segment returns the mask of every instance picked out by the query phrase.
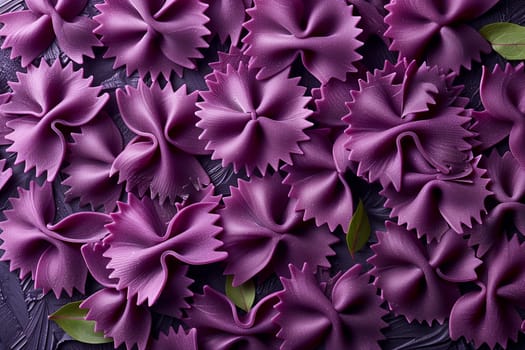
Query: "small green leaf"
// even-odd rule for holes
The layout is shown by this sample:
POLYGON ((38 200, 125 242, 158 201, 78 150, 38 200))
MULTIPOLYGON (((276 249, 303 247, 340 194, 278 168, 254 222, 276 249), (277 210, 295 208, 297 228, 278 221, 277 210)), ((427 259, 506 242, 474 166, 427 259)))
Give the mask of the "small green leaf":
POLYGON ((353 215, 348 228, 346 236, 346 240, 349 251, 353 259, 355 253, 364 247, 368 241, 371 231, 369 220, 362 201, 360 200, 356 210, 353 215))
POLYGON ((252 279, 237 287, 233 287, 232 283, 233 281, 233 276, 228 275, 226 279, 225 291, 228 298, 238 307, 247 312, 250 310, 253 305, 255 298, 255 285, 252 279))
POLYGON ((513 23, 503 22, 499 22, 486 25, 480 29, 480 33, 486 40, 490 42, 495 51, 508 60, 518 60, 525 59, 525 27, 513 23))
POLYGON ((98 344, 109 343, 114 340, 110 338, 105 338, 103 332, 94 332, 95 321, 90 321, 85 319, 88 310, 79 308, 81 301, 68 303, 49 316, 49 319, 52 320, 56 323, 69 335, 74 339, 81 342, 91 344, 98 344))

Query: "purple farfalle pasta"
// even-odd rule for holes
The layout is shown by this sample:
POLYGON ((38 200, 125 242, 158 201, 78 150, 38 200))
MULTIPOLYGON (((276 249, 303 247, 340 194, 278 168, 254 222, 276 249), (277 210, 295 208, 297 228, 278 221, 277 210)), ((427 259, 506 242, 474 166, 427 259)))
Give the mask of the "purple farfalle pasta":
POLYGON ((88 297, 81 305, 81 307, 89 310, 86 316, 87 320, 95 321, 95 331, 99 332, 103 332, 106 337, 110 337, 114 340, 115 348, 125 343, 127 350, 133 350, 135 345, 140 350, 146 350, 150 335, 150 331, 152 320, 151 313, 146 306, 136 304, 136 297, 128 298, 125 291, 119 291, 113 288, 103 288, 88 297))
POLYGON ((250 57, 245 55, 240 49, 235 46, 230 46, 229 53, 222 52, 218 52, 218 61, 210 63, 209 66, 212 70, 211 74, 206 75, 205 79, 207 80, 217 82, 216 73, 219 72, 225 74, 227 73, 228 65, 232 66, 233 68, 237 70, 240 64, 248 65, 249 63, 250 57))
POLYGON ((518 239, 515 235, 510 241, 505 238, 496 246, 491 249, 484 258, 484 262, 478 273, 477 289, 469 292, 462 296, 455 304, 451 312, 449 326, 450 337, 454 340, 464 337, 478 347, 485 343, 493 350, 498 344, 506 348, 508 340, 516 341, 518 334, 523 328, 523 318, 520 311, 525 308, 525 271, 523 267, 525 263, 525 246, 519 243, 518 239))
POLYGON ((332 232, 338 227, 347 229, 353 214, 353 198, 351 189, 346 175, 350 165, 348 158, 348 151, 343 147, 347 138, 346 134, 340 134, 334 142, 328 134, 329 130, 323 129, 319 130, 312 130, 308 134, 311 140, 302 144, 303 155, 293 155, 293 166, 287 165, 282 169, 288 173, 283 183, 291 185, 290 197, 296 199, 296 210, 304 211, 304 220, 314 218, 317 226, 327 223, 332 232))
POLYGON ((194 126, 198 119, 195 115, 198 93, 194 92, 188 95, 184 85, 174 92, 168 84, 162 90, 158 82, 149 87, 141 81, 136 89, 128 86, 123 90, 117 90, 117 101, 122 118, 130 130, 138 135, 127 144, 125 148, 115 159, 110 174, 119 173, 119 183, 126 180, 126 189, 130 191, 136 189, 141 198, 149 190, 152 199, 158 197, 161 203, 167 199, 171 202, 192 191, 192 186, 200 187, 210 183, 210 179, 195 156, 209 153, 204 148, 205 143, 197 138, 201 130, 194 126))
POLYGON ((170 314, 186 306, 184 299, 188 294, 185 273, 188 265, 202 265, 224 260, 228 254, 217 250, 223 244, 214 237, 222 230, 215 223, 219 216, 210 212, 219 204, 216 200, 196 203, 183 207, 172 217, 146 196, 141 201, 129 193, 129 203, 118 203, 119 211, 111 215, 113 222, 106 226, 111 233, 105 240, 110 246, 103 255, 111 260, 106 267, 113 270, 109 277, 118 278, 117 289, 127 288, 129 297, 137 296, 137 304, 147 301, 149 307, 165 298, 171 298, 171 309, 170 314))
POLYGON ((74 288, 83 293, 88 271, 80 252, 81 245, 85 243, 99 240, 106 235, 107 231, 104 226, 110 222, 110 216, 101 213, 91 212, 80 212, 72 214, 54 224, 55 206, 51 183, 46 182, 41 186, 37 186, 35 182, 31 182, 29 190, 19 189, 19 198, 11 198, 12 209, 5 211, 6 220, 0 223, 3 254, 1 260, 10 262, 10 271, 19 269, 19 277, 23 278, 30 274, 34 281, 36 288, 42 288, 44 293, 52 290, 58 299, 63 290, 71 297, 74 288))
POLYGON ((389 12, 384 21, 390 26, 384 34, 392 39, 390 50, 399 51, 401 57, 425 61, 430 65, 435 65, 458 72, 462 66, 470 70, 472 61, 480 61, 480 53, 490 53, 491 48, 489 43, 473 28, 465 23, 480 16, 496 4, 499 0, 430 0, 426 1, 410 0, 393 0, 385 7, 389 12))
POLYGON ((346 146, 350 151, 350 159, 359 163, 357 175, 364 177, 370 182, 378 180, 385 187, 392 183, 397 191, 402 189, 401 184, 405 172, 412 171, 428 173, 432 172, 447 175, 464 171, 472 157, 472 146, 468 141, 474 134, 464 127, 471 119, 469 113, 464 108, 468 100, 457 96, 462 88, 451 85, 453 76, 441 74, 437 67, 419 66, 413 61, 409 63, 404 60, 393 65, 386 61, 384 70, 376 70, 373 75, 368 73, 367 81, 359 81, 360 91, 352 91, 352 98, 348 105, 350 112, 344 119, 349 125, 345 132, 350 136, 346 146))
POLYGON ((511 152, 507 152, 501 157, 495 149, 488 158, 484 159, 482 164, 487 170, 488 176, 491 181, 487 188, 492 191, 494 195, 494 203, 488 211, 488 213, 482 220, 480 224, 474 224, 472 228, 465 230, 465 234, 470 234, 469 244, 477 247, 477 255, 482 256, 494 245, 506 237, 506 233, 516 230, 525 236, 525 203, 522 202, 525 198, 525 168, 521 167, 513 156, 511 152))
POLYGON ((384 17, 386 14, 384 7, 390 0, 346 0, 346 3, 354 5, 354 9, 356 9, 360 19, 358 26, 363 29, 363 33, 358 38, 366 41, 371 35, 375 35, 382 39, 388 46, 390 42, 384 35, 384 33, 388 27, 384 21, 384 17))
POLYGON ((74 71, 71 63, 62 69, 59 59, 52 66, 48 66, 46 62, 42 61, 39 67, 29 66, 26 73, 16 73, 19 81, 9 83, 12 90, 11 96, 8 102, 0 106, 0 113, 6 120, 6 126, 12 131, 4 137, 13 144, 6 150, 17 153, 16 164, 25 162, 25 171, 35 168, 38 177, 46 170, 48 182, 56 177, 66 153, 66 132, 68 127, 78 127, 87 123, 97 115, 109 98, 107 94, 99 96, 100 88, 90 86, 92 78, 82 78, 83 70, 74 71))
POLYGON ((242 42, 249 45, 246 52, 252 59, 250 67, 260 68, 256 78, 265 79, 287 69, 299 55, 305 68, 322 83, 326 83, 332 78, 344 80, 347 72, 357 71, 353 64, 362 57, 355 51, 363 44, 355 38, 363 31, 356 26, 360 18, 352 14, 353 7, 346 5, 345 1, 333 0, 318 1, 314 0, 254 0, 255 6, 247 11, 251 18, 245 25, 249 32, 242 42))
POLYGON ((197 338, 200 350, 231 350, 235 349, 252 350, 265 350, 278 349, 281 341, 275 337, 279 327, 271 320, 278 314, 274 307, 278 300, 275 293, 268 295, 258 302, 247 314, 241 315, 234 304, 227 297, 208 286, 204 286, 204 295, 195 295, 193 305, 187 312, 188 316, 184 321, 190 326, 198 329, 197 338))
POLYGON ((103 206, 106 212, 110 212, 114 209, 122 191, 122 186, 117 183, 116 177, 110 177, 110 171, 116 156, 122 151, 123 143, 120 133, 113 121, 106 114, 102 114, 91 122, 81 127, 81 133, 72 133, 72 138, 74 142, 68 145, 68 154, 65 160, 70 164, 62 171, 70 176, 61 183, 70 187, 65 193, 66 201, 75 198, 80 198, 80 205, 91 205, 94 209, 103 206))
POLYGON ((382 296, 388 303, 391 310, 406 317, 409 322, 416 320, 420 322, 426 322, 430 325, 433 321, 444 322, 449 315, 453 305, 460 296, 460 291, 458 283, 472 281, 477 278, 475 270, 482 262, 475 257, 474 250, 467 246, 466 240, 451 230, 444 234, 439 243, 433 242, 427 245, 416 237, 416 233, 391 222, 386 222, 386 232, 377 232, 379 243, 371 245, 375 255, 368 260, 374 267, 370 272, 375 278, 374 284, 381 289, 382 296))
POLYGON ((418 237, 426 236, 428 242, 439 239, 451 228, 458 233, 464 233, 464 226, 471 228, 473 221, 481 222, 481 212, 485 212, 485 199, 492 193, 486 188, 490 180, 484 177, 486 170, 478 168, 479 156, 472 161, 469 169, 461 173, 448 176, 442 176, 438 174, 412 173, 405 174, 403 178, 403 189, 400 193, 391 186, 387 187, 380 193, 387 198, 384 206, 392 209, 390 217, 398 217, 397 221, 400 225, 405 224, 409 230, 416 229, 418 237))
POLYGON ((287 275, 289 263, 300 264, 307 261, 314 270, 317 266, 330 267, 327 257, 335 254, 330 246, 339 240, 325 227, 317 228, 312 221, 302 221, 303 214, 295 210, 297 203, 296 199, 287 197, 290 187, 281 183, 282 179, 277 173, 263 178, 253 178, 248 182, 239 179, 238 188, 231 188, 231 196, 224 199, 225 207, 219 211, 224 230, 219 237, 224 243, 223 249, 228 252, 228 258, 226 262, 225 274, 233 276, 233 286, 240 285, 256 275, 267 278, 273 271, 279 275, 287 275))
POLYGON ((327 349, 380 349, 377 341, 383 338, 380 329, 388 325, 380 318, 387 313, 380 306, 381 300, 376 294, 376 288, 368 282, 369 278, 368 274, 360 274, 361 265, 355 265, 329 283, 319 283, 306 263, 301 270, 290 264, 291 279, 280 278, 285 290, 277 293, 280 301, 276 306, 279 315, 273 319, 280 327, 277 336, 284 340, 280 350, 314 350, 322 346, 327 349))
POLYGON ((316 109, 311 119, 317 123, 320 128, 331 128, 337 130, 347 128, 348 124, 341 119, 349 113, 345 102, 351 101, 351 96, 350 91, 355 90, 359 90, 359 86, 358 81, 359 75, 355 73, 348 73, 345 82, 337 79, 331 79, 328 83, 323 85, 319 88, 312 89, 312 95, 315 100, 316 109))
POLYGON ((242 26, 246 18, 246 9, 252 6, 252 0, 202 0, 209 6, 205 13, 210 19, 207 27, 211 30, 212 34, 217 34, 221 42, 225 42, 230 36, 232 47, 237 45, 241 34, 242 26))
POLYGON ((94 57, 92 47, 103 46, 92 31, 97 25, 91 18, 80 15, 89 0, 60 0, 56 1, 24 0, 27 6, 26 10, 0 14, 0 23, 4 24, 0 31, 0 36, 6 37, 1 48, 12 48, 11 58, 21 57, 22 66, 26 67, 55 41, 65 54, 77 63, 83 63, 83 55, 94 57))
POLYGON ((482 148, 488 148, 508 137, 509 148, 513 155, 519 163, 521 167, 525 167, 525 112, 522 107, 525 102, 525 76, 524 65, 520 64, 514 67, 508 63, 503 71, 498 65, 491 73, 486 66, 483 70, 480 87, 480 95, 485 111, 473 114, 477 121, 473 129, 479 133, 479 138, 482 144, 482 148))
POLYGON ((177 332, 172 327, 167 335, 163 334, 159 334, 159 339, 152 343, 151 350, 162 350, 173 349, 177 348, 183 350, 197 350, 197 333, 195 328, 192 328, 187 334, 180 326, 177 332))
POLYGON ((192 69, 196 67, 192 60, 203 57, 198 49, 209 47, 203 37, 211 33, 204 25, 210 20, 204 13, 207 5, 198 0, 160 0, 138 1, 105 0, 105 2, 96 6, 101 13, 93 18, 100 24, 94 31, 102 36, 101 40, 108 49, 104 57, 115 57, 114 69, 125 65, 127 74, 131 74, 138 69, 139 76, 144 76, 149 72, 154 80, 161 74, 168 80, 173 70, 178 76, 182 76, 183 68, 192 69))
POLYGON ((249 175, 257 168, 264 176, 269 165, 277 171, 279 160, 290 163, 292 154, 301 154, 298 143, 308 139, 303 130, 313 124, 305 119, 313 113, 304 106, 310 101, 308 97, 304 96, 305 88, 297 85, 299 78, 289 79, 286 71, 266 80, 257 80, 255 69, 250 69, 243 63, 239 63, 238 69, 228 65, 225 73, 216 70, 213 79, 207 79, 209 91, 200 92, 204 102, 197 103, 200 109, 196 114, 201 119, 196 125, 204 130, 199 137, 207 142, 206 149, 213 150, 212 159, 222 159, 223 167, 232 164, 236 173, 244 167, 249 175))
POLYGON ((136 297, 127 298, 126 290, 117 290, 117 280, 109 277, 110 271, 106 267, 109 260, 103 256, 110 246, 102 242, 97 242, 84 245, 82 248, 82 254, 90 273, 103 288, 91 295, 83 301, 80 307, 88 310, 86 317, 87 320, 95 321, 95 331, 99 331, 103 332, 105 336, 113 338, 115 349, 124 343, 128 350, 132 350, 136 344, 138 350, 146 350, 148 345, 151 340, 150 335, 152 324, 152 316, 150 311, 145 305, 137 305, 136 297))

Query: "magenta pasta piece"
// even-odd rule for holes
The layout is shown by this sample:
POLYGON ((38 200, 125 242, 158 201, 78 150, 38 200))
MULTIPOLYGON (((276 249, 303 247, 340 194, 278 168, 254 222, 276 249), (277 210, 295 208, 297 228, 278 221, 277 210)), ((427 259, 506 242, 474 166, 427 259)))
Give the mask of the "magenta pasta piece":
POLYGON ((388 27, 384 20, 384 15, 387 13, 384 7, 390 0, 346 0, 347 4, 352 4, 360 17, 360 21, 358 23, 359 28, 363 28, 363 33, 358 37, 362 40, 367 40, 371 35, 375 35, 382 39, 388 46, 389 42, 389 39, 383 35, 388 27))
POLYGON ((361 265, 355 265, 344 273, 340 274, 328 283, 319 283, 307 263, 300 270, 291 264, 290 268, 291 279, 280 278, 285 290, 278 292, 279 302, 275 307, 279 313, 273 320, 279 325, 280 329, 277 336, 283 340, 280 350, 302 350, 317 349, 322 346, 327 349, 362 349, 379 350, 381 346, 376 342, 384 337, 379 330, 387 325, 381 318, 387 312, 380 307, 381 300, 376 294, 376 288, 368 282, 369 278, 368 274, 360 274, 361 265))
POLYGON ((370 182, 378 181, 385 187, 392 184, 397 191, 403 190, 402 182, 405 172, 421 172, 448 175, 464 171, 472 157, 470 139, 475 135, 464 126, 471 120, 469 113, 464 107, 468 100, 458 97, 461 87, 452 86, 453 76, 441 74, 437 67, 418 66, 415 61, 408 62, 403 60, 394 65, 386 62, 383 70, 376 70, 374 74, 368 73, 367 81, 360 81, 360 90, 352 92, 352 99, 348 104, 350 113, 342 119, 350 124, 345 132, 350 136, 346 146, 350 151, 350 160, 358 162, 357 175, 364 177, 370 182))
POLYGON ((525 96, 525 73, 523 64, 514 67, 508 63, 503 70, 497 65, 491 73, 486 67, 483 67, 483 72, 480 87, 480 95, 485 111, 475 114, 476 122, 473 129, 479 133, 479 137, 484 147, 488 148, 508 137, 509 148, 521 167, 525 167, 525 114, 522 107, 525 96))
POLYGON ((271 320, 278 314, 274 307, 278 300, 275 293, 269 294, 262 299, 245 314, 241 314, 233 303, 227 297, 208 286, 204 286, 204 295, 195 295, 193 304, 187 312, 188 316, 184 321, 190 326, 198 329, 197 337, 199 348, 203 350, 231 350, 235 349, 260 350, 278 349, 281 341, 275 337, 279 327, 271 320))
POLYGON ((478 288, 463 295, 455 304, 451 312, 449 326, 450 337, 454 340, 464 337, 478 348, 483 344, 487 344, 489 348, 494 349, 498 344, 505 348, 509 340, 516 341, 518 334, 523 328, 523 319, 520 312, 525 306, 525 290, 522 285, 525 278, 525 271, 522 267, 525 263, 525 248, 515 235, 509 242, 505 237, 484 256, 484 262, 479 271, 479 278, 476 283, 478 288))
POLYGON ((107 269, 107 265, 109 262, 109 258, 104 257, 103 255, 110 246, 102 240, 97 242, 91 242, 82 246, 81 251, 83 258, 91 276, 102 286, 106 288, 112 288, 116 289, 118 281, 115 277, 111 279, 109 275, 111 271, 107 269))
POLYGON ((465 172, 448 176, 440 176, 439 174, 409 173, 403 177, 403 190, 399 192, 391 186, 385 188, 381 193, 386 198, 385 207, 392 208, 390 216, 395 217, 400 225, 405 224, 409 230, 416 229, 418 237, 426 236, 428 242, 438 240, 451 228, 458 233, 464 233, 464 226, 471 228, 473 220, 481 223, 481 212, 485 212, 484 199, 492 193, 486 188, 490 180, 484 177, 486 171, 478 167, 479 157, 476 157, 465 172))
POLYGON ((37 186, 35 182, 31 182, 29 190, 19 189, 19 198, 12 198, 10 201, 12 208, 3 212, 7 219, 0 223, 2 244, 1 248, 5 251, 1 258, 2 261, 9 261, 11 271, 19 269, 19 277, 23 278, 30 274, 37 288, 42 288, 44 294, 52 290, 58 299, 63 290, 71 297, 74 288, 83 293, 87 276, 87 268, 83 261, 80 250, 82 244, 99 240, 108 233, 104 226, 111 221, 109 216, 101 213, 91 212, 80 212, 72 214, 54 224, 55 206, 51 183, 46 182, 41 186, 37 186))
MULTIPOLYGON (((89 309, 86 319, 96 322, 96 331, 102 331, 108 337, 113 337, 116 348, 123 343, 130 350, 136 345, 141 350, 158 348, 163 350, 167 342, 177 341, 191 349, 196 343, 194 330, 188 334, 180 330, 176 333, 171 332, 166 336, 160 336, 158 341, 154 341, 151 334, 152 320, 151 310, 175 317, 181 317, 180 308, 175 313, 168 310, 181 303, 176 300, 179 292, 184 297, 189 297, 193 295, 188 288, 192 281, 185 276, 171 284, 176 287, 166 291, 156 304, 150 309, 145 304, 138 305, 136 296, 128 297, 126 289, 118 290, 118 280, 110 277, 110 270, 106 266, 110 260, 103 255, 110 246, 105 242, 97 242, 84 245, 82 249, 82 254, 91 274, 103 288, 90 296, 82 303, 81 307, 89 309)), ((188 303, 184 302, 184 307, 189 307, 188 303)))
POLYGON ((289 196, 296 200, 296 210, 304 211, 304 220, 314 218, 317 226, 327 224, 332 232, 338 227, 347 229, 353 214, 353 198, 351 189, 346 176, 349 169, 348 151, 343 147, 348 135, 342 133, 334 140, 328 135, 329 130, 322 129, 320 130, 312 130, 308 134, 311 140, 302 144, 303 155, 293 155, 293 166, 286 164, 283 168, 288 174, 283 182, 291 186, 289 196))
POLYGON ((379 243, 371 246, 375 254, 368 261, 375 267, 369 272, 376 277, 374 284, 381 289, 381 295, 388 303, 391 310, 406 317, 409 322, 416 320, 420 322, 426 322, 430 325, 434 321, 442 323, 447 319, 454 303, 460 296, 460 291, 458 283, 476 280, 477 276, 475 270, 482 262, 475 257, 474 250, 468 247, 466 241, 452 230, 447 231, 438 243, 434 242, 427 244, 417 238, 416 233, 391 222, 386 222, 386 232, 377 232, 379 243))
POLYGON ((200 202, 180 208, 172 218, 150 199, 145 196, 141 201, 129 193, 129 203, 118 202, 119 212, 110 215, 114 221, 107 226, 111 234, 104 240, 110 246, 103 255, 110 259, 107 267, 112 270, 110 277, 118 279, 117 289, 127 289, 129 299, 136 295, 138 305, 146 301, 149 307, 161 300, 171 300, 171 313, 187 305, 183 299, 187 296, 186 287, 188 278, 184 276, 188 265, 202 265, 224 260, 228 254, 218 250, 223 244, 214 237, 222 230, 215 223, 219 216, 210 212, 218 205, 217 201, 200 202), (165 289, 170 292, 164 294, 165 289))
POLYGON ((102 114, 91 122, 81 127, 81 133, 72 133, 73 143, 68 144, 68 152, 66 160, 69 164, 62 172, 70 176, 61 183, 70 187, 65 193, 66 201, 75 198, 80 198, 80 205, 91 205, 94 209, 103 206, 106 212, 110 212, 114 209, 122 191, 122 185, 117 184, 116 177, 110 177, 110 170, 115 158, 121 151, 123 147, 123 142, 119 131, 111 119, 106 114, 102 114))
POLYGON ((349 125, 341 119, 348 114, 348 109, 346 105, 351 99, 350 91, 359 90, 358 77, 359 79, 361 74, 355 73, 348 73, 345 82, 337 79, 332 79, 327 83, 318 88, 312 89, 312 96, 314 97, 316 109, 311 119, 317 123, 320 128, 344 129, 349 125))
POLYGON ((198 119, 195 115, 198 92, 187 94, 185 85, 181 87, 174 93, 168 84, 163 90, 157 82, 149 88, 142 80, 135 89, 127 85, 125 90, 117 90, 117 101, 122 118, 130 130, 137 135, 129 142, 121 153, 114 160, 110 174, 119 173, 119 183, 125 181, 127 191, 137 190, 139 196, 144 196, 148 191, 152 198, 158 197, 162 204, 166 199, 171 202, 191 192, 193 187, 201 187, 210 183, 210 179, 195 156, 208 153, 204 148, 205 143, 197 138, 201 130, 194 126, 198 119))
POLYGON ((63 68, 57 59, 51 67, 43 60, 39 67, 29 66, 26 73, 17 73, 18 81, 9 83, 12 90, 10 98, 8 102, 0 106, 0 115, 7 120, 5 124, 11 131, 5 137, 11 144, 7 151, 18 153, 15 164, 25 162, 25 171, 35 168, 37 177, 47 171, 47 180, 51 181, 56 177, 66 153, 66 137, 68 128, 82 126, 97 116, 109 97, 106 93, 99 97, 100 87, 91 87, 92 78, 83 78, 83 70, 74 71, 71 63, 63 68))
POLYGON ((480 53, 490 53, 491 48, 489 43, 472 27, 465 23, 480 16, 496 4, 499 0, 430 0, 426 1, 410 0, 393 0, 385 7, 389 12, 384 21, 390 26, 384 34, 392 39, 390 50, 399 51, 401 57, 418 60, 420 62, 425 61, 430 65, 436 65, 458 73, 462 66, 470 70, 472 61, 480 61, 480 53))
POLYGON ((210 19, 207 27, 211 30, 212 34, 217 34, 221 42, 225 42, 229 36, 231 43, 233 48, 238 42, 241 34, 242 26, 246 18, 246 9, 252 6, 252 0, 202 0, 209 6, 205 13, 210 19))
POLYGON ((362 57, 355 51, 363 44, 355 38, 363 31, 356 26, 360 18, 352 14, 353 7, 347 5, 344 1, 334 0, 317 1, 313 0, 254 0, 255 6, 247 11, 251 18, 245 25, 249 33, 242 41, 249 45, 246 52, 252 59, 250 67, 260 68, 256 78, 266 79, 287 69, 299 55, 305 68, 322 83, 326 83, 331 78, 345 79, 346 73, 356 71, 354 63, 362 57))
POLYGON ((469 243, 471 245, 477 246, 477 256, 483 256, 493 246, 503 239, 510 230, 516 230, 525 236, 525 203, 522 202, 525 197, 525 168, 520 167, 517 161, 513 156, 511 152, 507 152, 501 157, 495 149, 488 158, 482 159, 482 166, 486 168, 488 176, 491 181, 487 188, 493 192, 495 204, 488 210, 488 214, 482 218, 481 223, 473 225, 472 229, 467 229, 465 233, 470 234, 469 243))
POLYGON ((110 271, 105 267, 109 260, 103 256, 110 246, 102 242, 96 243, 87 244, 82 247, 82 254, 90 273, 103 288, 91 295, 81 303, 81 308, 89 309, 86 318, 88 320, 95 321, 95 330, 103 332, 105 336, 113 338, 115 349, 123 343, 130 350, 136 345, 139 350, 146 350, 150 339, 150 333, 152 325, 152 316, 150 311, 145 305, 137 305, 136 297, 127 297, 126 290, 117 290, 117 280, 109 277, 110 271))
POLYGON ((219 237, 224 243, 223 249, 229 253, 224 274, 233 275, 233 285, 240 285, 256 275, 266 277, 274 272, 280 275, 288 275, 288 263, 301 264, 307 261, 313 270, 318 266, 327 267, 331 266, 326 257, 335 254, 330 245, 339 240, 325 227, 317 228, 312 221, 303 221, 301 213, 296 211, 296 199, 287 197, 290 187, 281 183, 282 178, 277 174, 261 178, 254 177, 248 182, 239 179, 238 188, 231 188, 231 196, 224 199, 225 207, 219 211, 224 230, 219 237))
POLYGON ((88 17, 81 16, 81 13, 86 6, 88 0, 60 0, 56 1, 26 0, 27 10, 5 13, 0 16, 0 23, 4 24, 0 31, 0 35, 5 37, 1 49, 12 48, 11 58, 21 57, 22 66, 26 67, 55 41, 64 53, 77 63, 83 63, 83 55, 94 57, 92 47, 103 46, 93 32, 97 22, 88 17))
POLYGON ((197 333, 195 328, 193 328, 187 333, 180 327, 176 332, 172 327, 167 335, 161 333, 158 340, 154 341, 151 346, 151 350, 164 350, 176 347, 181 349, 188 350, 197 350, 197 333))
POLYGON ((232 66, 235 70, 239 69, 240 64, 248 65, 249 63, 250 57, 244 54, 240 49, 235 46, 230 46, 229 53, 222 52, 218 52, 218 61, 210 63, 209 66, 212 70, 211 74, 206 75, 205 79, 211 81, 217 81, 216 76, 217 71, 226 75, 228 65, 232 66))
POLYGON ((208 5, 198 0, 160 0, 138 1, 105 0, 105 2, 96 6, 101 13, 93 18, 100 24, 94 31, 102 36, 101 40, 108 49, 104 57, 115 57, 114 69, 125 65, 127 74, 132 74, 136 69, 141 77, 149 73, 154 81, 161 73, 167 80, 173 70, 178 76, 182 76, 183 68, 192 69, 196 67, 193 59, 204 57, 199 49, 209 47, 203 37, 211 33, 204 25, 210 20, 204 13, 208 5))
POLYGON ((195 113, 201 119, 196 125, 203 130, 200 139, 207 141, 206 149, 213 151, 212 159, 222 159, 223 167, 233 163, 235 173, 244 168, 249 175, 257 169, 264 175, 269 164, 276 171, 280 160, 290 164, 292 154, 301 154, 299 143, 308 139, 303 130, 313 124, 305 119, 313 113, 305 107, 311 98, 304 96, 305 88, 298 86, 298 78, 288 78, 288 70, 265 80, 256 79, 257 70, 248 68, 242 61, 237 68, 228 65, 225 73, 216 70, 213 77, 206 80, 209 90, 200 93, 204 101, 196 104, 201 109, 195 113))
POLYGON ((135 344, 141 350, 146 350, 150 335, 150 330, 152 321, 150 312, 145 306, 141 305, 137 306, 135 297, 128 298, 125 291, 121 291, 111 288, 104 288, 91 295, 82 302, 81 307, 89 310, 86 317, 87 320, 95 321, 95 330, 104 332, 105 336, 113 338, 115 348, 125 343, 127 350, 132 350, 135 344))

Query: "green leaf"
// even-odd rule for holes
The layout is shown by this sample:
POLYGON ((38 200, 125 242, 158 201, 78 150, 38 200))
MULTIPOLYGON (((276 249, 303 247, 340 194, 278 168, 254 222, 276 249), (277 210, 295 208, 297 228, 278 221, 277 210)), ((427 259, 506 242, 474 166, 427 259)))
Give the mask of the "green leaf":
POLYGON ((508 60, 520 60, 525 59, 525 27, 513 23, 503 22, 499 22, 486 25, 480 29, 480 33, 486 40, 490 42, 495 51, 508 60))
POLYGON ((247 312, 250 310, 253 305, 255 298, 255 285, 252 279, 242 284, 237 287, 233 287, 232 283, 233 281, 233 276, 228 275, 226 279, 225 291, 228 298, 238 307, 243 310, 247 312))
POLYGON ((94 332, 95 321, 90 321, 85 319, 88 310, 80 308, 81 301, 76 302, 68 303, 49 316, 49 319, 55 322, 69 335, 74 339, 81 342, 91 344, 98 344, 109 343, 114 340, 110 338, 105 338, 103 332, 94 332))
POLYGON ((360 200, 356 210, 355 211, 350 222, 347 232, 346 237, 347 246, 353 259, 355 253, 364 247, 368 241, 371 231, 370 223, 362 201, 360 200))

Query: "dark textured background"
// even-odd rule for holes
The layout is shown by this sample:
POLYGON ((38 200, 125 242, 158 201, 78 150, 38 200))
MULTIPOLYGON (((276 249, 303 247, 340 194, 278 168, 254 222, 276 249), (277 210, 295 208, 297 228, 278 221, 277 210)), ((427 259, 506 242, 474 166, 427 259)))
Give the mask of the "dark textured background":
MULTIPOLYGON (((33 350, 90 350, 113 349, 112 344, 94 346, 78 343, 67 336, 52 322, 47 321, 48 315, 64 304, 72 300, 82 299, 82 295, 56 300, 53 294, 42 295, 40 291, 34 289, 31 279, 20 281, 15 273, 10 273, 8 264, 1 262, 0 267, 0 350, 22 349, 33 350)), ((474 348, 463 341, 452 342, 448 335, 448 324, 427 326, 414 323, 409 325, 403 317, 389 315, 384 318, 390 326, 382 330, 387 340, 381 342, 382 348, 392 350, 469 350, 474 348)), ((82 65, 86 75, 94 75, 94 84, 101 85, 112 97, 106 109, 117 123, 127 141, 133 136, 125 127, 119 117, 114 97, 114 90, 127 84, 136 84, 137 76, 126 77, 124 69, 112 70, 113 59, 102 59, 103 49, 98 49, 96 59, 89 59, 82 65)), ((353 190, 364 202, 372 222, 373 230, 381 230, 389 213, 382 206, 383 200, 378 196, 378 186, 370 186, 357 179, 351 179, 353 190)), ((471 24, 478 28, 487 23, 503 21, 525 24, 525 0, 502 0, 492 10, 471 24)), ((210 49, 204 50, 205 59, 199 61, 199 71, 186 71, 182 79, 173 75, 171 81, 175 88, 186 83, 190 90, 207 88, 202 77, 211 71, 206 64, 216 60, 216 50, 226 51, 228 47, 213 40, 210 49)), ((0 211, 9 208, 8 199, 17 195, 17 187, 28 188, 29 181, 35 178, 34 170, 24 175, 22 165, 13 166, 15 156, 6 152, 4 147, 0 147, 0 156, 7 159, 9 167, 13 167, 13 176, 0 193, 0 211)), ((359 51, 364 56, 363 63, 370 69, 381 68, 385 59, 395 60, 396 55, 388 52, 383 42, 378 38, 372 37, 359 51)), ((200 292, 204 284, 210 284, 220 290, 224 290, 221 265, 190 269, 190 276, 196 280, 192 287, 193 292, 200 292)), ((472 71, 462 71, 456 82, 465 85, 464 96, 471 98, 471 107, 479 109, 479 81, 481 74, 481 64, 474 64, 472 71)), ((229 185, 236 183, 231 169, 223 169, 218 162, 203 158, 203 162, 219 192, 227 194, 229 185)), ((18 60, 9 59, 10 50, 0 50, 0 93, 9 91, 7 82, 16 80, 15 71, 23 71, 18 60)), ((356 254, 355 260, 351 260, 343 240, 334 247, 338 258, 331 258, 333 272, 347 268, 357 262, 364 263, 371 254, 371 250, 366 248, 356 254)), ((88 209, 79 207, 77 202, 65 203, 63 193, 67 188, 60 184, 64 177, 61 173, 53 183, 57 209, 57 220, 73 212, 88 209)), ((257 299, 281 287, 275 277, 258 286, 257 299)), ((22 9, 24 5, 22 0, 0 0, 0 13, 22 9)), ((300 83, 310 88, 317 86, 316 81, 302 70, 299 64, 295 64, 291 74, 304 76, 300 83)), ((58 57, 65 63, 68 59, 53 45, 42 57, 50 62, 58 57)), ((494 53, 483 57, 483 64, 490 66, 505 63, 502 58, 494 53)), ((167 329, 174 321, 158 316, 156 320, 156 329, 167 329)), ((519 342, 508 347, 513 350, 525 349, 525 337, 520 335, 519 342)), ((91 1, 85 12, 92 15, 96 12, 92 4, 102 1, 91 1)), ((98 287, 91 278, 88 282, 87 294, 98 287)), ((344 237, 342 232, 338 232, 340 238, 344 237)), ((5 219, 1 211, 0 220, 5 219)), ((36 180, 41 184, 43 177, 36 180)), ((372 236, 371 243, 376 240, 372 236)))

